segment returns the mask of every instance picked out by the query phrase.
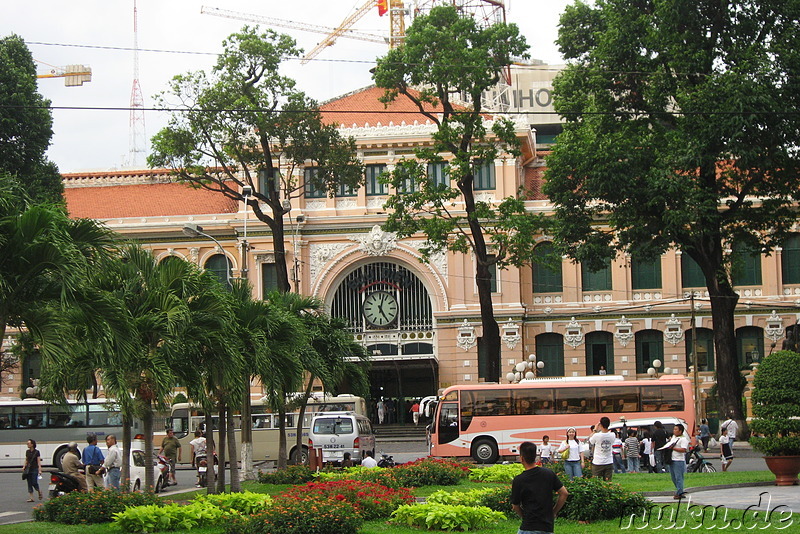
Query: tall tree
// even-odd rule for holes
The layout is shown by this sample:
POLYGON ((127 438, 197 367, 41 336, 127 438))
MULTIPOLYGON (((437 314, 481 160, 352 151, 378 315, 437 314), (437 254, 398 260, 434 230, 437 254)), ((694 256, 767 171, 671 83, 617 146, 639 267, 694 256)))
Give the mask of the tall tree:
POLYGON ((422 232, 429 242, 422 252, 424 257, 445 250, 475 255, 475 281, 478 292, 482 327, 481 350, 486 355, 487 381, 499 381, 501 342, 499 328, 494 316, 492 300, 492 269, 527 263, 531 260, 534 231, 539 225, 535 217, 526 213, 523 202, 518 196, 508 197, 495 204, 478 200, 475 193, 483 184, 476 184, 476 175, 493 176, 495 158, 501 155, 520 156, 520 148, 514 123, 499 116, 488 126, 481 100, 483 93, 495 87, 501 79, 503 69, 519 57, 526 57, 527 46, 516 25, 503 23, 481 28, 473 18, 461 17, 453 6, 434 7, 427 15, 417 17, 407 31, 404 44, 379 59, 374 78, 378 86, 386 89, 385 103, 400 98, 408 99, 418 107, 421 113, 439 127, 429 147, 416 150, 416 160, 401 160, 389 180, 395 191, 386 204, 389 214, 384 228, 405 237, 422 232), (460 93, 468 96, 469 104, 460 107, 453 101, 460 93))
POLYGON ((279 74, 281 61, 302 54, 291 38, 268 29, 260 34, 257 28, 244 27, 241 32, 233 34, 222 43, 224 49, 212 71, 207 74, 201 71, 175 76, 168 91, 157 97, 163 109, 174 109, 169 122, 152 140, 153 153, 148 157, 149 165, 171 168, 179 180, 217 192, 237 201, 245 201, 256 217, 271 229, 276 258, 278 290, 290 291, 285 245, 284 217, 289 211, 291 198, 301 196, 305 187, 325 191, 332 196, 339 187, 357 187, 363 180, 362 166, 355 156, 355 145, 353 139, 342 139, 334 126, 322 124, 317 104, 296 89, 294 80, 279 74), (297 174, 302 167, 310 167, 303 180, 298 180, 297 174), (243 186, 249 186, 252 193, 246 199, 242 194, 243 186))
POLYGON ((591 6, 577 2, 562 15, 558 43, 569 64, 554 82, 555 107, 566 121, 548 162, 545 191, 556 206, 556 236, 570 256, 592 268, 621 251, 650 258, 676 246, 696 262, 704 274, 711 302, 720 409, 743 421, 733 316, 738 300, 730 273, 737 268, 731 250, 736 243, 766 254, 779 244, 795 221, 800 154, 797 150, 800 96, 796 81, 800 72, 800 52, 795 45, 800 37, 800 3, 765 0, 702 2, 685 0, 601 0, 591 6))
POLYGON ((36 69, 30 52, 20 35, 11 35, 0 39, 0 174, 6 172, 19 178, 28 194, 36 202, 62 203, 63 185, 57 166, 45 157, 45 153, 50 144, 52 136, 52 117, 49 100, 43 98, 37 89, 36 69))

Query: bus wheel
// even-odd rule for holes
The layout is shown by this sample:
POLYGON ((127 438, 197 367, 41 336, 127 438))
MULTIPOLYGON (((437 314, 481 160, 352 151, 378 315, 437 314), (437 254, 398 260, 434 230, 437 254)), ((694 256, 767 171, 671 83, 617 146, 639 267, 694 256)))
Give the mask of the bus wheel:
POLYGON ((309 462, 309 454, 307 446, 302 446, 300 450, 299 455, 296 447, 291 454, 292 461, 297 465, 307 465, 309 462))
POLYGON ((476 441, 473 447, 472 457, 477 463, 484 464, 492 464, 496 462, 499 456, 497 446, 491 439, 482 439, 476 441))
POLYGON ((54 456, 53 463, 54 467, 59 471, 62 471, 62 460, 68 449, 66 447, 62 447, 57 450, 54 456))

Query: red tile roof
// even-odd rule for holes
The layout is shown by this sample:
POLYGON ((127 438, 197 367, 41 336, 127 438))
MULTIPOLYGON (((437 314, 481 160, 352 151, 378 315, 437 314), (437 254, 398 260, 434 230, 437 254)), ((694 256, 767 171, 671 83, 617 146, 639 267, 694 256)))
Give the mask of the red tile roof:
POLYGON ((237 202, 226 197, 219 193, 202 189, 196 189, 184 184, 165 181, 166 171, 162 170, 152 171, 125 171, 106 173, 75 173, 63 175, 65 186, 64 194, 70 216, 76 218, 111 219, 116 218, 174 216, 204 214, 236 213, 238 209, 237 202))
MULTIPOLYGON (((378 100, 385 93, 384 89, 373 86, 359 90, 322 104, 320 108, 325 123, 346 127, 362 127, 366 125, 375 126, 379 123, 386 127, 390 122, 397 126, 403 123, 412 124, 416 121, 423 124, 430 120, 419 111, 418 107, 411 102, 407 97, 400 95, 387 106, 378 100)), ((437 108, 426 104, 425 109, 435 113, 441 110, 441 105, 437 108)))

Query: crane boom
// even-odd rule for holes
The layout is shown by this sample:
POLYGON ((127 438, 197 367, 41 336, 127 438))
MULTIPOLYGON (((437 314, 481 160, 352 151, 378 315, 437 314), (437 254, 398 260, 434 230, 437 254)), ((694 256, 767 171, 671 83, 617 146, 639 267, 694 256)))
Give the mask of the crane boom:
POLYGON ((317 45, 317 46, 306 54, 301 61, 301 64, 306 64, 320 53, 327 47, 333 45, 338 37, 345 36, 354 23, 362 18, 369 10, 377 5, 377 0, 368 0, 361 7, 357 8, 355 12, 349 16, 317 45))
MULTIPOLYGON (((201 13, 209 15, 238 20, 261 23, 269 25, 328 35, 337 30, 336 28, 313 24, 303 23, 283 19, 261 16, 213 7, 201 6, 201 13)), ((354 39, 385 44, 387 39, 379 35, 356 31, 347 29, 341 36, 354 39)))
POLYGON ((86 82, 90 82, 92 73, 91 68, 84 65, 69 65, 65 67, 51 67, 50 71, 46 73, 37 74, 37 78, 65 78, 65 86, 69 87, 74 86, 81 86, 86 82))

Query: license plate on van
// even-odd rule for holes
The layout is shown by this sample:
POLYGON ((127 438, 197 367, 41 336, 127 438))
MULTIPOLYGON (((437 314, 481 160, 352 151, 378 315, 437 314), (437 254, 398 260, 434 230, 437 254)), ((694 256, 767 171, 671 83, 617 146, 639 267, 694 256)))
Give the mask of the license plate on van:
POLYGON ((341 449, 345 448, 344 444, 326 444, 322 446, 325 449, 341 449))

